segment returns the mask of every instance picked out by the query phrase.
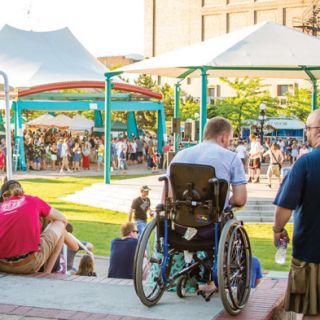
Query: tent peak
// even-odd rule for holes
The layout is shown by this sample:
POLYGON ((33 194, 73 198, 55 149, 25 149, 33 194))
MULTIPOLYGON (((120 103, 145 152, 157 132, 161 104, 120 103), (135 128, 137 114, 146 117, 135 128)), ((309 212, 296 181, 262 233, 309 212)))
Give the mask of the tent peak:
POLYGON ((67 31, 71 32, 69 28, 68 27, 64 27, 62 28, 49 30, 43 31, 39 31, 31 30, 21 29, 8 24, 6 24, 2 27, 1 31, 10 30, 13 32, 29 33, 31 32, 37 34, 43 34, 48 33, 59 32, 63 31, 63 32, 67 31))

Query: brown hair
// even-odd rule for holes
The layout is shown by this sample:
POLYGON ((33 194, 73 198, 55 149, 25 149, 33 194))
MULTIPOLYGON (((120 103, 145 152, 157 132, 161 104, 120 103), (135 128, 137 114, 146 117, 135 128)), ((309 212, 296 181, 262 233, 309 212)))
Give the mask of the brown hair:
POLYGON ((16 183, 12 183, 8 186, 7 190, 4 191, 2 195, 3 199, 6 199, 12 196, 20 196, 24 194, 24 192, 20 184, 18 182, 16 183))
POLYGON ((256 135, 254 134, 250 134, 249 139, 250 137, 250 141, 255 140, 256 140, 256 135))
POLYGON ((86 276, 91 275, 94 273, 94 262, 91 256, 89 255, 84 255, 81 259, 79 265, 78 271, 77 271, 76 275, 86 276))
POLYGON ((124 237, 128 236, 130 233, 131 232, 135 230, 136 228, 136 227, 135 223, 129 222, 127 222, 121 225, 121 236, 124 237))
POLYGON ((232 126, 230 122, 226 119, 222 117, 215 117, 211 119, 210 119, 207 123, 204 130, 204 140, 210 140, 214 139, 219 136, 220 136, 225 133, 230 133, 232 130, 232 126))

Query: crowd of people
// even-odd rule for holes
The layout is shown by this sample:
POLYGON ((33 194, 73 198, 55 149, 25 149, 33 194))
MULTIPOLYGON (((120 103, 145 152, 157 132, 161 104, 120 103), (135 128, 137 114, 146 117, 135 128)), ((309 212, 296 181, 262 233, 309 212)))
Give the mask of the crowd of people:
POLYGON ((231 150, 235 151, 241 160, 245 169, 249 175, 248 183, 260 183, 261 165, 262 162, 268 162, 269 164, 267 172, 268 185, 271 189, 272 186, 271 182, 273 176, 277 177, 280 183, 284 175, 285 170, 282 170, 284 163, 286 163, 288 167, 292 166, 299 158, 310 151, 308 144, 293 138, 266 138, 263 146, 254 134, 249 135, 249 142, 246 140, 239 140, 238 143, 231 146, 231 150))
MULTIPOLYGON (((48 170, 64 172, 65 171, 71 172, 72 170, 76 171, 93 169, 101 170, 104 165, 104 135, 100 136, 86 132, 79 134, 58 130, 36 129, 38 130, 26 130, 24 134, 24 147, 27 170, 48 170)), ((161 163, 160 155, 157 151, 157 138, 151 135, 143 135, 142 138, 133 136, 129 137, 125 135, 120 137, 112 137, 110 150, 111 154, 111 170, 118 170, 122 173, 126 172, 131 164, 146 164, 149 170, 156 173, 161 163)), ((0 145, 0 172, 5 171, 5 155, 6 151, 4 138, 0 145)))

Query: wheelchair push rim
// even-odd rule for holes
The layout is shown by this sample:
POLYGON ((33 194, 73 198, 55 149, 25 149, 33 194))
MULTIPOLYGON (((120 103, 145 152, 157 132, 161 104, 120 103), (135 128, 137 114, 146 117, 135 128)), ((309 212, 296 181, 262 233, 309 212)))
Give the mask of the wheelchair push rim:
POLYGON ((162 242, 162 238, 157 238, 158 228, 156 219, 153 219, 146 227, 139 240, 135 254, 134 265, 134 284, 136 293, 143 304, 149 307, 157 303, 160 299, 165 290, 165 286, 162 278, 161 269, 161 264, 163 259, 162 250, 162 245, 157 246, 157 239, 162 242))
POLYGON ((250 242, 247 234, 240 222, 235 220, 230 220, 225 224, 220 237, 218 255, 218 277, 219 291, 222 302, 227 312, 233 315, 238 314, 247 302, 250 294, 251 286, 251 268, 252 262, 250 242))

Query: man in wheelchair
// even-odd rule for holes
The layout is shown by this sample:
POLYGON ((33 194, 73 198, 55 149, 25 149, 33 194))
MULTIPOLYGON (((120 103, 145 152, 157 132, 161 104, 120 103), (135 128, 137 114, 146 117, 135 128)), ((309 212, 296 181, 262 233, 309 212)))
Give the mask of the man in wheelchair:
MULTIPOLYGON (((162 177, 158 180, 164 181, 162 204, 157 207, 157 214, 154 220, 149 223, 139 242, 136 254, 134 276, 136 292, 143 303, 148 306, 153 305, 159 301, 165 289, 174 286, 177 282, 177 292, 180 297, 184 296, 186 287, 195 283, 194 279, 199 280, 199 270, 202 270, 202 280, 214 281, 219 290, 220 296, 224 306, 229 313, 236 314, 241 311, 248 299, 250 291, 251 267, 251 252, 249 240, 241 222, 237 221, 230 207, 237 207, 245 205, 247 197, 245 172, 241 161, 236 154, 228 149, 233 136, 232 126, 229 121, 221 117, 216 117, 207 122, 204 132, 204 141, 193 147, 180 151, 173 159, 168 170, 167 177, 162 177), (183 259, 178 268, 178 258, 183 252, 183 259), (230 184, 232 195, 229 189, 230 184)), ((212 294, 206 295, 200 289, 199 293, 209 300, 212 294)))

